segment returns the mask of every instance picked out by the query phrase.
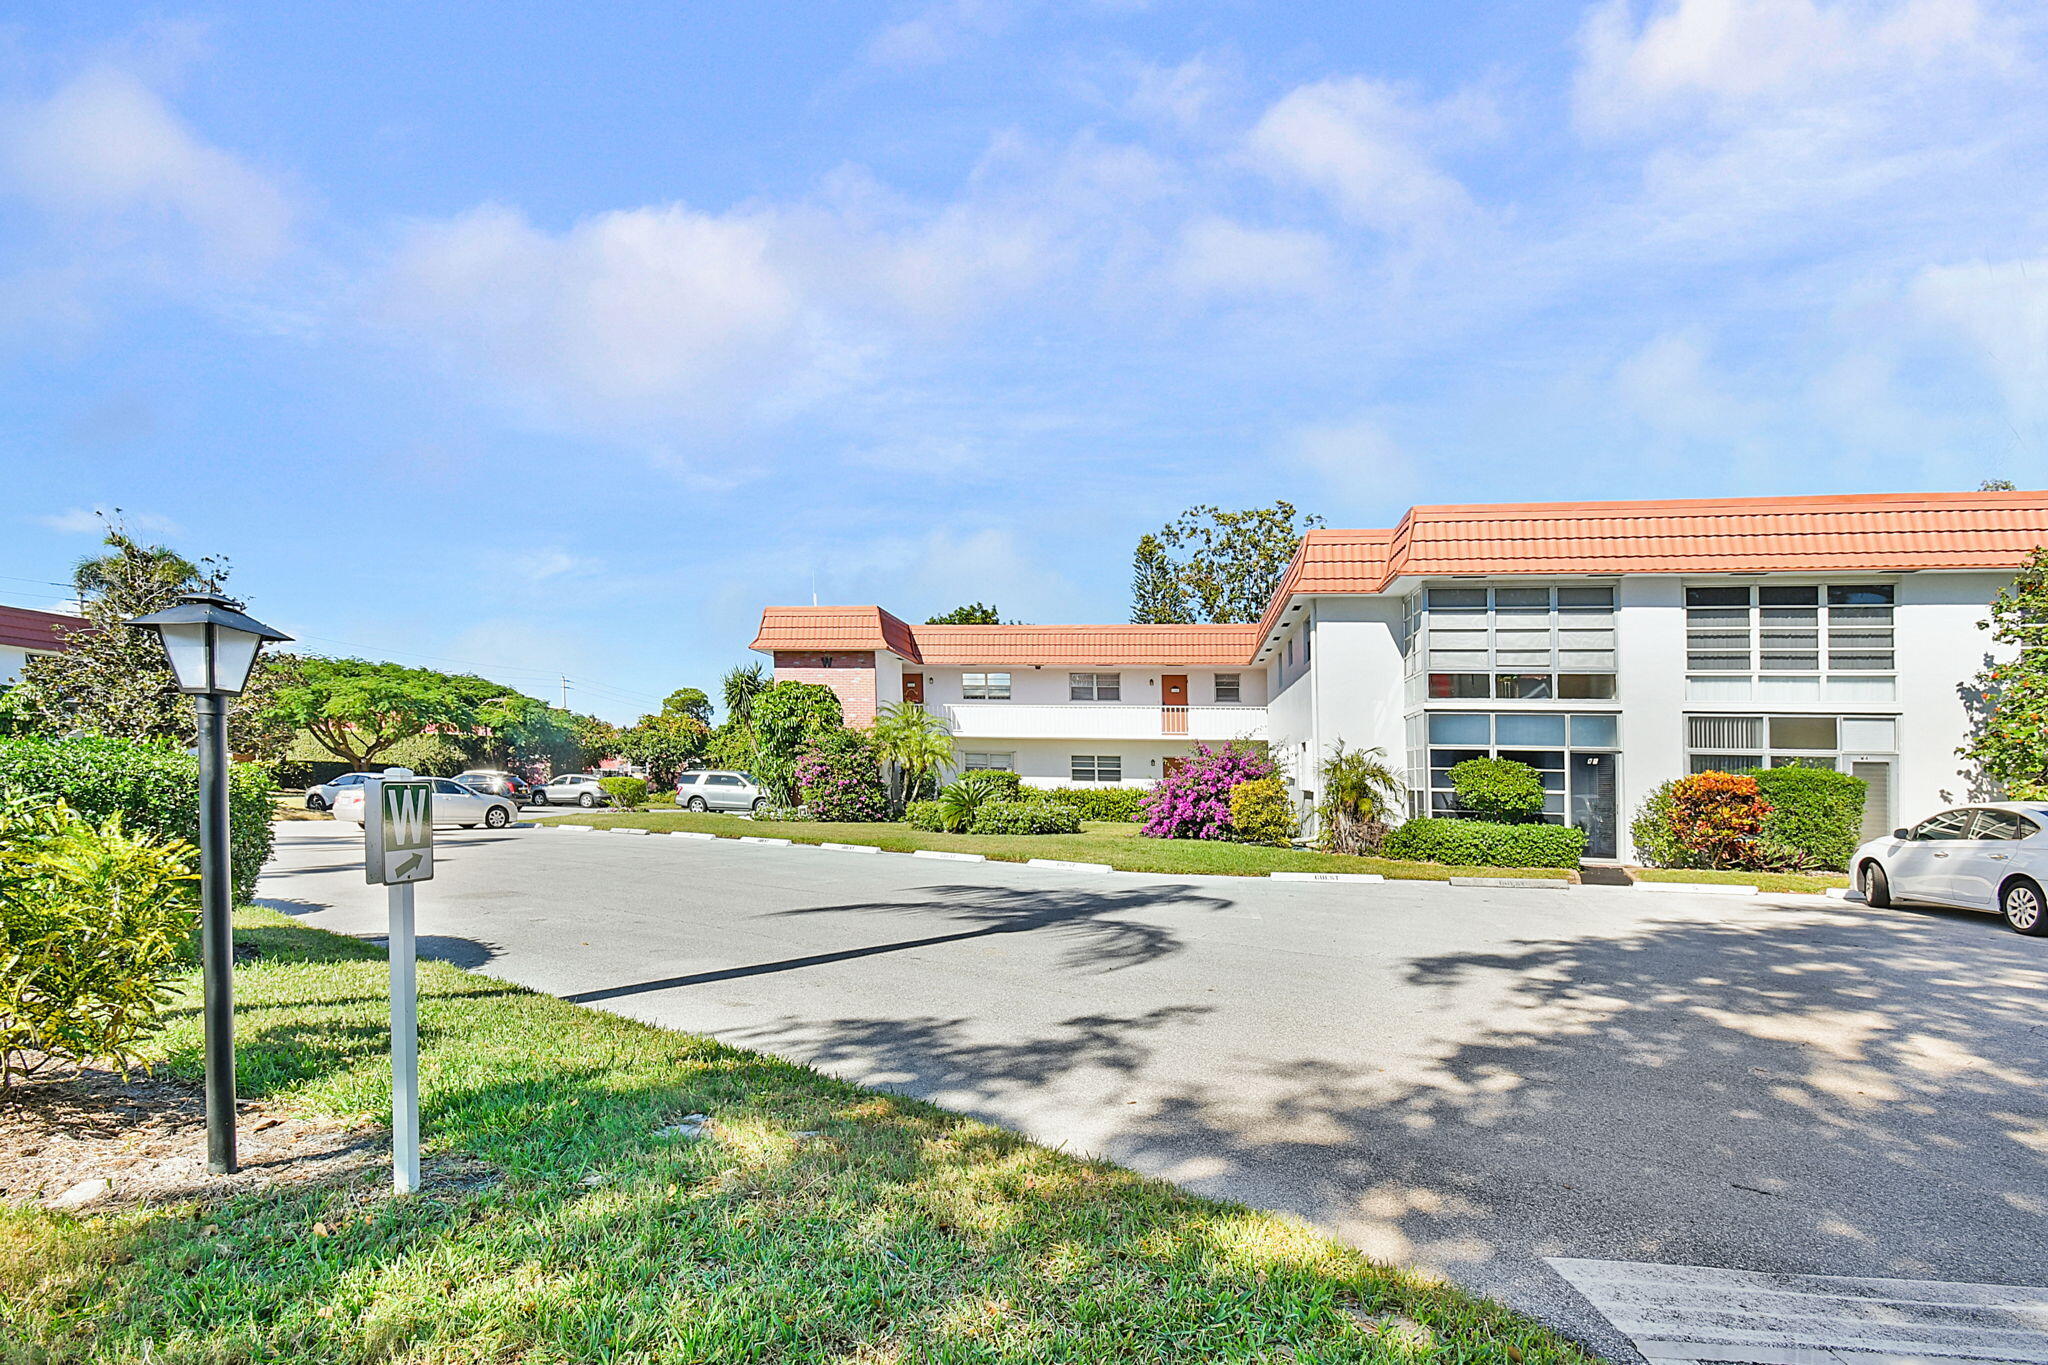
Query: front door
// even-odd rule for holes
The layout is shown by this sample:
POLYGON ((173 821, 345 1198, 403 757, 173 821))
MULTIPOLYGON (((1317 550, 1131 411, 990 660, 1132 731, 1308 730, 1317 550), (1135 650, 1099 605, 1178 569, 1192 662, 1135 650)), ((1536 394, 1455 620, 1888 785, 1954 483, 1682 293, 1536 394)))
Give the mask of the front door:
POLYGON ((1587 833, 1586 856, 1604 858, 1616 857, 1617 843, 1616 811, 1618 754, 1574 752, 1570 760, 1570 822, 1587 833))
POLYGON ((902 677, 902 702, 922 705, 924 700, 923 689, 923 678, 921 673, 905 673, 902 677))
POLYGON ((1164 722, 1162 732, 1168 734, 1187 734, 1188 676, 1184 675, 1163 674, 1160 679, 1164 722))

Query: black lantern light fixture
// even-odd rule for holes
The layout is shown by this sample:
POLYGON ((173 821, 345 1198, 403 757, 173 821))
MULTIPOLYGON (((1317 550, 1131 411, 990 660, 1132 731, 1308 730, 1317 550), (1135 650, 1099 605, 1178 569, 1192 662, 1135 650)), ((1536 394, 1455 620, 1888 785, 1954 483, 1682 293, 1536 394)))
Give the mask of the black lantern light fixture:
POLYGON ((244 690, 262 644, 291 638, 244 615, 240 604, 212 591, 184 594, 175 606, 129 621, 130 625, 158 632, 180 691, 195 698, 199 771, 199 839, 201 870, 201 947, 204 1001, 206 1100, 209 1169, 216 1174, 232 1174, 238 1169, 234 1124, 235 1088, 233 1029, 230 832, 226 717, 230 700, 244 690))

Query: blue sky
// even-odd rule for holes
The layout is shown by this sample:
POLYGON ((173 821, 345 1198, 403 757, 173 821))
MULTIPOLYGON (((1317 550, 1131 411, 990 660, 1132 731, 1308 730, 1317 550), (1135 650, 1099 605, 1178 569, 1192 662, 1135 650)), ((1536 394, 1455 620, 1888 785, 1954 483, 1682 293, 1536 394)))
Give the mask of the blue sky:
POLYGON ((416 5, 27 6, 0 36, 0 602, 46 606, 106 506, 189 553, 227 554, 256 612, 323 651, 465 665, 546 696, 569 674, 572 705, 621 720, 738 662, 765 602, 876 600, 913 619, 977 598, 1033 621, 1123 619, 1131 543, 1188 504, 1292 501, 1338 525, 1387 525, 1410 503, 1968 488, 1991 476, 2048 485, 2048 14, 1991 0, 1458 0, 1442 5, 981 0, 865 5, 420 6, 416 5))

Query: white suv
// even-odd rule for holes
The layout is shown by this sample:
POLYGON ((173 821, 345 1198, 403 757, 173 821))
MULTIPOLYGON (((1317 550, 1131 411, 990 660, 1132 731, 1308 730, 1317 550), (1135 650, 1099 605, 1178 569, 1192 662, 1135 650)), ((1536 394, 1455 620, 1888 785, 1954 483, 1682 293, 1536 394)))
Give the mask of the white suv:
POLYGON ((572 774, 554 778, 544 785, 536 788, 534 794, 540 804, 573 804, 588 808, 608 804, 608 798, 600 787, 598 777, 586 774, 572 774))
POLYGON ((676 781, 677 805, 692 810, 758 810, 769 803, 767 793, 748 773, 735 771, 694 771, 681 774, 676 781))

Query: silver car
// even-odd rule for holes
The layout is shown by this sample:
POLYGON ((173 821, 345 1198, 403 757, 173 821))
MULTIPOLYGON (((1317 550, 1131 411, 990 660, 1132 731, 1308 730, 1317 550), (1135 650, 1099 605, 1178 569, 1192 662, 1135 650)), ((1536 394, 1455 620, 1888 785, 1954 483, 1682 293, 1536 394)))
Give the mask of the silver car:
POLYGON ((305 792, 305 806, 307 810, 320 811, 330 810, 338 794, 350 788, 360 789, 360 784, 368 778, 381 775, 381 773, 352 772, 339 775, 324 782, 307 788, 305 792))
POLYGON ((559 804, 576 805, 588 808, 609 804, 609 799, 599 785, 599 777, 587 774, 571 774, 553 778, 544 785, 535 789, 534 796, 541 805, 559 804))
MULTIPOLYGON (((458 825, 464 828, 475 828, 480 824, 491 829, 504 829, 517 819, 517 807, 506 798, 477 791, 451 779, 434 777, 431 818, 434 825, 458 825)), ((366 787, 360 784, 344 789, 337 795, 333 809, 335 819, 364 824, 366 819, 364 810, 366 787)))
POLYGON ((1850 867, 1867 902, 1875 907, 1911 902, 1996 911, 2014 931, 2031 936, 2048 936, 2048 826, 2048 802, 1991 803, 1948 810, 1864 844, 1852 855, 1850 867))
POLYGON ((682 774, 677 778, 676 797, 678 806, 695 811, 716 810, 758 810, 768 804, 768 794, 748 773, 736 771, 696 771, 682 774))

